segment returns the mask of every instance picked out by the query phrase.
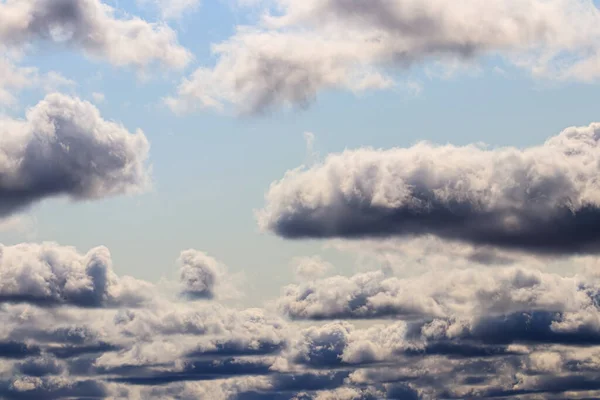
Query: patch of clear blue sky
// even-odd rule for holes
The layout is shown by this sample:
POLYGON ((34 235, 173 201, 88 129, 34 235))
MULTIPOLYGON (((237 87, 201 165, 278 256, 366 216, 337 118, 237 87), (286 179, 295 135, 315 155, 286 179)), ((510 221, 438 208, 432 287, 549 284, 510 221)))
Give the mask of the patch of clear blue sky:
MULTIPOLYGON (((281 178, 285 171, 306 162, 306 152, 302 133, 309 130, 317 135, 316 148, 321 156, 348 148, 408 146, 420 140, 462 145, 474 142, 485 142, 493 146, 528 146, 538 144, 570 125, 585 125, 600 119, 597 110, 597 86, 587 84, 536 82, 527 73, 503 64, 499 59, 489 58, 481 64, 482 73, 474 74, 461 73, 450 79, 428 78, 423 68, 397 73, 398 78, 419 81, 424 90, 417 96, 402 91, 369 93, 359 96, 340 91, 322 93, 308 110, 278 113, 259 118, 235 118, 206 111, 178 118, 160 104, 161 97, 174 93, 181 76, 176 73, 158 73, 148 82, 140 82, 133 71, 114 68, 104 63, 88 61, 78 54, 52 49, 42 49, 24 61, 45 71, 56 70, 78 83, 75 93, 90 100, 92 92, 103 92, 107 99, 98 106, 105 118, 121 122, 130 130, 142 128, 152 143, 151 160, 155 189, 148 194, 75 204, 61 200, 50 200, 33 208, 31 213, 37 220, 35 240, 73 245, 83 251, 98 245, 106 245, 111 249, 117 273, 153 280, 164 276, 173 277, 176 271, 175 260, 181 250, 188 248, 203 250, 225 262, 234 271, 245 271, 247 278, 248 301, 251 305, 277 294, 281 286, 293 280, 289 262, 295 256, 322 254, 336 264, 339 272, 348 272, 355 268, 351 257, 330 250, 325 252, 319 242, 289 242, 258 232, 252 211, 263 206, 264 194, 272 181, 281 178), (501 66, 505 74, 494 72, 493 66, 501 66)), ((227 38, 247 17, 231 10, 226 3, 206 1, 199 10, 173 25, 179 32, 180 42, 194 53, 196 60, 184 74, 189 74, 197 65, 213 65, 214 59, 210 53, 210 44, 227 38)), ((3 243, 14 243, 28 239, 23 235, 4 232, 0 237, 3 243)), ((22 105, 34 105, 40 95, 29 91, 22 98, 22 105)), ((153 19, 152 13, 130 9, 131 13, 153 19)), ((131 7, 133 2, 120 1, 120 7, 131 7)))

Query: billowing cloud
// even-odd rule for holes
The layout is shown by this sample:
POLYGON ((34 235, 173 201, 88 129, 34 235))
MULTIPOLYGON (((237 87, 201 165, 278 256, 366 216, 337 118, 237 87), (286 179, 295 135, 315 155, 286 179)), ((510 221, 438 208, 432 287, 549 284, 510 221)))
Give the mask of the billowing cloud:
POLYGON ((600 235, 595 226, 600 217, 600 188, 596 180, 597 165, 600 160, 600 124, 594 123, 588 126, 568 128, 539 146, 524 149, 508 148, 488 149, 473 145, 459 147, 450 145, 440 146, 424 143, 408 148, 395 148, 387 150, 361 149, 329 155, 324 162, 307 169, 302 168, 287 172, 285 177, 272 185, 266 196, 267 205, 257 214, 260 226, 287 238, 322 238, 409 237, 430 234, 445 239, 453 239, 477 244, 542 253, 598 252, 600 235))
POLYGON ((535 310, 546 310, 550 312, 577 312, 594 307, 600 288, 595 281, 587 282, 580 277, 564 277, 554 274, 516 267, 488 269, 472 269, 441 271, 404 278, 389 276, 380 271, 367 272, 348 277, 338 276, 287 286, 278 302, 279 309, 285 314, 295 319, 317 319, 391 318, 415 319, 463 317, 476 317, 482 315, 502 315, 535 310))
POLYGON ((134 306, 146 300, 148 284, 129 277, 118 278, 112 270, 112 263, 109 251, 103 247, 93 249, 82 255, 72 248, 59 246, 52 243, 43 244, 22 244, 14 246, 0 246, 0 303, 30 303, 45 307, 64 305, 72 305, 82 307, 105 307, 134 306))
POLYGON ((90 103, 60 94, 51 94, 27 111, 25 120, 0 118, 0 218, 8 215, 46 198, 56 196, 67 196, 73 200, 95 199, 119 194, 137 192, 146 188, 149 183, 148 169, 145 164, 149 148, 148 141, 141 131, 132 134, 119 124, 104 120, 97 109, 90 103))
POLYGON ((239 293, 236 284, 237 277, 228 274, 227 267, 222 263, 205 253, 200 251, 190 249, 182 252, 179 258, 180 268, 180 276, 181 294, 190 299, 211 299, 215 297, 226 298, 238 297, 239 293))
POLYGON ((200 68, 181 84, 175 97, 166 100, 175 111, 183 112, 205 107, 220 108, 230 104, 243 113, 259 113, 283 106, 305 106, 323 90, 343 88, 358 92, 370 89, 384 89, 397 85, 389 71, 408 68, 415 64, 431 61, 453 62, 474 60, 486 55, 500 54, 513 63, 529 70, 536 75, 592 80, 600 75, 598 41, 600 16, 592 0, 529 0, 525 1, 501 0, 482 2, 475 0, 463 1, 457 4, 441 0, 424 1, 414 0, 372 1, 364 2, 349 0, 312 0, 300 2, 289 0, 270 1, 262 19, 256 26, 243 26, 229 39, 212 47, 219 60, 213 68, 200 68))
POLYGON ((168 67, 183 68, 191 58, 190 53, 178 44, 175 32, 164 24, 153 24, 136 17, 124 19, 116 17, 114 9, 98 0, 8 0, 0 3, 0 46, 21 48, 29 44, 44 41, 63 44, 79 48, 92 57, 101 58, 115 65, 122 66, 129 65, 140 67, 156 62, 168 67))

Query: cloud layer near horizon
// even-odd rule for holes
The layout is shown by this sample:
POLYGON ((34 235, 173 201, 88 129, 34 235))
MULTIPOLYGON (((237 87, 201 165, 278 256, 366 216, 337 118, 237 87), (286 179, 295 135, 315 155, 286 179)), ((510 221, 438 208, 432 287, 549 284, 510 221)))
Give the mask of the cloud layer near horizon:
POLYGON ((381 150, 366 148, 330 155, 321 163, 311 167, 288 171, 283 179, 272 184, 266 196, 266 206, 257 213, 260 226, 286 238, 321 238, 410 237, 431 234, 444 239, 457 240, 480 245, 542 253, 566 253, 582 252, 597 253, 600 249, 600 231, 597 227, 600 217, 600 187, 596 178, 600 161, 600 124, 594 123, 588 126, 567 128, 541 145, 524 149, 508 148, 488 149, 473 145, 459 147, 450 145, 438 146, 422 142, 412 147, 381 150))
POLYGON ((599 77, 598 63, 600 52, 597 43, 600 36, 600 14, 592 0, 505 0, 448 2, 443 0, 394 0, 390 1, 318 0, 301 1, 277 0, 257 3, 265 8, 262 18, 255 26, 240 26, 232 37, 212 47, 218 58, 214 68, 201 67, 181 83, 175 96, 167 98, 167 103, 175 112, 186 112, 201 108, 223 108, 230 105, 242 114, 258 114, 285 106, 306 106, 324 89, 344 89, 359 92, 371 89, 389 89, 396 85, 394 74, 417 64, 432 62, 450 63, 477 60, 487 55, 501 55, 508 61, 539 76, 592 81, 599 77))
POLYGON ((95 106, 88 102, 61 94, 51 94, 27 111, 25 120, 0 117, 0 217, 5 217, 43 199, 54 196, 67 196, 74 200, 95 199, 120 194, 139 192, 149 185, 148 169, 145 163, 150 145, 142 132, 131 133, 121 125, 103 119, 95 106))
MULTIPOLYGON (((310 280, 286 288, 280 304, 289 316, 292 301, 303 305, 303 318, 318 318, 326 321, 303 327, 266 309, 240 309, 225 306, 205 296, 183 298, 166 287, 114 274, 109 251, 101 246, 82 255, 72 248, 47 243, 3 246, 0 252, 0 383, 0 397, 8 399, 78 397, 82 398, 177 399, 370 399, 485 398, 539 394, 547 398, 597 395, 600 366, 600 314, 597 278, 582 276, 570 277, 519 268, 450 270, 443 276, 428 274, 415 278, 385 277, 379 272, 310 280), (395 321, 373 323, 363 328, 334 318, 372 318, 366 309, 380 307, 395 321)), ((205 253, 187 249, 180 258, 183 278, 190 263, 206 265, 205 253)))

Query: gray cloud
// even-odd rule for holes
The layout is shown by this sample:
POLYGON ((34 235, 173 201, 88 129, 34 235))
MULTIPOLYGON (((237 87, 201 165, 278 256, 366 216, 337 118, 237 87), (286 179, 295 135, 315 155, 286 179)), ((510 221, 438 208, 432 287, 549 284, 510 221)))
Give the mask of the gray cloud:
POLYGON ((385 71, 392 69, 405 69, 415 64, 431 61, 454 62, 470 61, 486 55, 500 54, 515 65, 528 69, 536 75, 592 80, 599 76, 597 39, 600 35, 598 12, 591 0, 528 0, 517 3, 507 0, 494 0, 483 3, 475 0, 463 1, 458 4, 441 1, 395 0, 391 1, 313 0, 298 2, 290 0, 276 0, 267 4, 263 19, 255 26, 243 26, 229 39, 212 47, 219 59, 213 68, 200 68, 181 83, 176 96, 167 99, 167 104, 178 113, 201 108, 218 108, 233 105, 239 112, 254 114, 285 106, 307 106, 322 90, 343 88, 358 92, 370 89, 385 89, 398 85, 385 71))
POLYGON ((190 299, 211 299, 215 297, 225 298, 237 297, 239 293, 236 287, 235 282, 236 278, 228 274, 226 266, 217 260, 205 253, 200 251, 190 249, 182 252, 179 258, 179 262, 181 266, 179 273, 180 277, 181 294, 190 299))
POLYGON ((51 94, 27 111, 25 120, 0 118, 0 217, 19 211, 33 203, 52 196, 67 196, 74 200, 95 199, 119 194, 137 192, 145 189, 149 183, 148 169, 145 164, 149 148, 148 142, 142 131, 132 134, 120 125, 103 119, 97 109, 90 103, 60 94, 51 94))
POLYGON ((120 19, 115 17, 115 10, 98 0, 9 0, 0 4, 0 46, 20 48, 28 44, 40 41, 48 41, 52 43, 61 43, 81 49, 90 56, 104 59, 112 64, 120 66, 129 65, 140 67, 156 62, 168 67, 180 68, 185 66, 191 58, 190 53, 178 44, 175 32, 163 24, 151 24, 139 18, 120 19))
POLYGON ((599 199, 600 189, 596 183, 596 164, 600 158, 599 144, 600 124, 594 123, 586 127, 572 127, 549 139, 542 145, 524 149, 509 148, 487 149, 471 145, 462 147, 433 145, 421 143, 409 148, 397 148, 386 150, 361 149, 328 156, 324 162, 311 168, 289 171, 282 180, 273 184, 266 195, 267 205, 257 214, 260 226, 287 238, 322 238, 335 237, 352 238, 431 235, 478 244, 543 253, 597 252, 600 236, 594 221, 600 220, 599 199))
MULTIPOLYGON (((394 317, 395 321, 370 322, 368 326, 346 321, 328 321, 306 325, 283 319, 266 309, 242 309, 227 307, 206 297, 201 303, 179 296, 179 289, 165 282, 165 287, 114 275, 107 249, 96 248, 83 255, 71 248, 51 244, 2 246, 0 262, 0 293, 8 299, 0 308, 0 397, 10 399, 47 398, 216 399, 297 399, 336 400, 345 399, 492 398, 496 396, 527 396, 536 394, 550 399, 597 394, 593 381, 600 376, 600 321, 597 280, 587 276, 568 277, 516 267, 453 270, 400 278, 373 271, 350 277, 316 278, 285 289, 289 292, 306 290, 306 297, 284 296, 280 301, 307 318, 349 318, 394 317), (14 299, 17 293, 27 293, 26 298, 14 299)), ((192 262, 200 252, 187 252, 192 262)))

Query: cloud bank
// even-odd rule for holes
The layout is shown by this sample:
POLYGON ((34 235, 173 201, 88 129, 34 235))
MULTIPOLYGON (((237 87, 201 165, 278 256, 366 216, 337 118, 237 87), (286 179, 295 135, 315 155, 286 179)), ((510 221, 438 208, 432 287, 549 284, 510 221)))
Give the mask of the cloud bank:
POLYGON ((497 0, 482 2, 476 0, 462 1, 458 4, 443 1, 395 0, 391 1, 315 0, 304 1, 278 0, 259 3, 265 5, 263 17, 255 26, 240 26, 231 38, 212 47, 218 58, 215 67, 198 69, 180 84, 176 95, 167 99, 167 103, 175 112, 186 112, 201 108, 223 108, 230 105, 242 114, 260 114, 283 106, 305 107, 321 92, 330 89, 345 89, 357 92, 376 89, 387 89, 396 86, 395 74, 414 65, 435 61, 446 63, 475 61, 487 55, 501 55, 509 62, 531 71, 534 75, 589 81, 599 78, 599 50, 598 46, 600 14, 591 0, 497 0))
POLYGON ((0 217, 9 215, 45 198, 56 196, 66 196, 75 200, 95 199, 120 194, 138 192, 149 185, 148 169, 145 163, 149 148, 148 141, 142 132, 131 133, 119 124, 104 120, 97 109, 91 103, 60 94, 50 94, 27 112, 24 120, 5 117, 0 120, 0 217))
POLYGON ((600 124, 594 123, 588 126, 567 128, 541 145, 524 149, 508 148, 488 149, 473 145, 461 147, 449 145, 443 146, 421 143, 409 148, 378 150, 366 148, 330 155, 320 164, 287 172, 283 179, 272 184, 266 196, 266 206, 257 213, 260 226, 287 238, 330 238, 409 237, 430 235, 479 245, 541 253, 597 253, 599 248, 600 189, 596 177, 600 153, 600 124))

